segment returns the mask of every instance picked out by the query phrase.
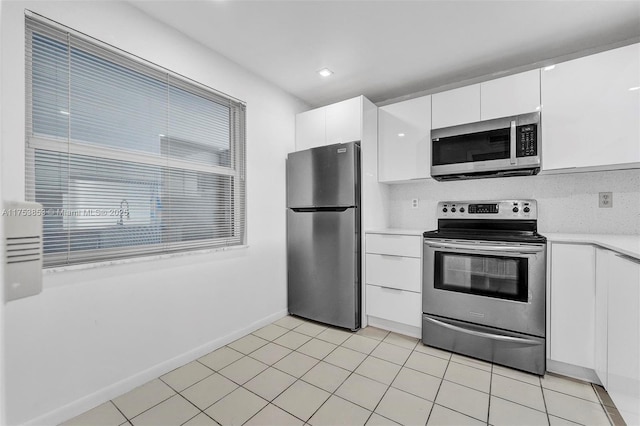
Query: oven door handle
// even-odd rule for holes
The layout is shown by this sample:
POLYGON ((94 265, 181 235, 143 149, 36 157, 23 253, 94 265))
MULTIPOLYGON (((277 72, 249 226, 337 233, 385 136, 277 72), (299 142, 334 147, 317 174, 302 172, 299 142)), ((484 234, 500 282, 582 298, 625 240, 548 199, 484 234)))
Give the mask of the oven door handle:
POLYGON ((505 246, 497 245, 473 244, 463 244, 455 242, 448 242, 444 243, 438 242, 425 241, 425 244, 431 247, 449 249, 458 249, 480 251, 491 251, 507 253, 538 253, 545 250, 545 245, 542 244, 538 245, 505 246))
POLYGON ((424 319, 437 325, 449 329, 467 334, 490 339, 512 343, 518 343, 528 345, 538 345, 541 343, 538 341, 517 337, 501 335, 492 333, 481 332, 467 329, 441 321, 425 316, 424 319))

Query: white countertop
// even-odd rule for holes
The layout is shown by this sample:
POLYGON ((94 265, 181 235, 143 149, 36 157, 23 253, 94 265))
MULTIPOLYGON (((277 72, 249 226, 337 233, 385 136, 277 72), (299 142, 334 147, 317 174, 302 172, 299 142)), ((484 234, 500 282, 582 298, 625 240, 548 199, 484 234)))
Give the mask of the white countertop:
POLYGON ((379 228, 377 229, 369 229, 365 230, 365 233, 385 234, 392 235, 402 235, 419 236, 423 236, 424 230, 409 229, 399 228, 379 228))
POLYGON ((640 235, 623 235, 601 234, 582 234, 560 233, 541 233, 547 238, 548 242, 555 243, 583 243, 596 245, 640 260, 640 235))
MULTIPOLYGON (((607 249, 638 259, 640 259, 640 235, 624 235, 602 234, 553 233, 541 233, 552 243, 573 243, 592 244, 607 249)), ((375 229, 367 229, 364 233, 370 233, 396 235, 423 236, 423 230, 398 228, 379 228, 375 229)))

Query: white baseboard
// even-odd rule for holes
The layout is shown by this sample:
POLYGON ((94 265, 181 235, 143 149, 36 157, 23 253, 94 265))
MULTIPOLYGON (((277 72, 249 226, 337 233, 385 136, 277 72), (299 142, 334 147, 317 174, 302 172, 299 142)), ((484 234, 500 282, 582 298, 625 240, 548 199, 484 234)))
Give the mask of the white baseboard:
POLYGON ((371 316, 368 316, 367 319, 368 325, 389 331, 404 335, 421 339, 422 335, 422 331, 420 327, 411 326, 393 321, 371 316))
POLYGON ((254 322, 243 328, 216 339, 187 352, 158 364, 125 379, 103 388, 95 392, 31 420, 23 424, 30 426, 57 425, 136 388, 183 365, 199 358, 235 340, 287 315, 289 311, 285 309, 254 322))
POLYGON ((580 380, 602 385, 594 370, 584 367, 577 366, 563 362, 547 359, 547 371, 580 380))

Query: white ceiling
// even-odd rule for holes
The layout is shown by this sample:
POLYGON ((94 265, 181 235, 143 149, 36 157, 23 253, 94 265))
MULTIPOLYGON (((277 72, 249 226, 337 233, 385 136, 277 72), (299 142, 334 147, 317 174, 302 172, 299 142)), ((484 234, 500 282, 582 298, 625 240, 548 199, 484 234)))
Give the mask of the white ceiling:
POLYGON ((457 82, 524 67, 530 64, 640 37, 640 0, 622 1, 545 1, 539 0, 505 1, 442 1, 352 0, 348 1, 294 0, 285 1, 131 0, 139 9, 191 37, 296 96, 312 106, 320 106, 362 94, 376 103, 418 92, 431 90, 457 82), (316 72, 325 66, 336 72, 330 78, 322 78, 316 72))

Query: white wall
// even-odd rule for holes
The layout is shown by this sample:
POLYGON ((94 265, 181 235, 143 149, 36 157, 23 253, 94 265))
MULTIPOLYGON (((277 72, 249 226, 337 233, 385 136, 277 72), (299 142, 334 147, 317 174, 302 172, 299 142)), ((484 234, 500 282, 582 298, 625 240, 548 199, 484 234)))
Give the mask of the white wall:
POLYGON ((615 171, 545 175, 526 177, 469 180, 453 182, 438 182, 434 180, 427 180, 417 183, 390 185, 388 201, 391 227, 431 230, 437 228, 436 213, 437 201, 508 199, 515 198, 531 198, 537 200, 539 212, 538 228, 540 233, 592 233, 615 234, 640 234, 640 169, 615 171), (613 192, 613 208, 598 208, 598 192, 613 192), (411 208, 411 198, 419 198, 419 208, 415 209, 411 208))
POLYGON ((13 1, 2 3, 1 25, 2 85, 1 171, 2 193, 5 199, 24 199, 24 113, 25 107, 24 62, 24 12, 26 8, 243 100, 247 102, 248 248, 184 256, 77 271, 49 273, 44 275, 44 290, 41 295, 8 303, 6 309, 6 384, 8 424, 52 424, 68 418, 151 379, 285 313, 286 307, 285 202, 285 156, 294 149, 294 114, 308 108, 303 103, 176 31, 150 18, 131 5, 119 2, 13 1))
MULTIPOLYGON (((5 385, 4 346, 5 325, 4 304, 4 262, 0 261, 0 425, 6 424, 5 407, 5 385)), ((4 94, 2 80, 3 70, 0 65, 0 99, 4 99, 4 94)), ((3 118, 2 114, 3 108, 2 102, 0 102, 0 135, 2 135, 3 123, 3 118)), ((3 222, 0 219, 0 241, 4 241, 3 222)), ((4 244, 0 244, 0 259, 4 259, 4 244)), ((3 199, 2 194, 2 175, 0 172, 0 203, 3 199)), ((1 2, 0 5, 0 22, 2 22, 3 10, 1 2)), ((0 26, 0 46, 3 38, 3 31, 0 26)), ((0 149, 0 164, 2 164, 2 149, 0 149)))

